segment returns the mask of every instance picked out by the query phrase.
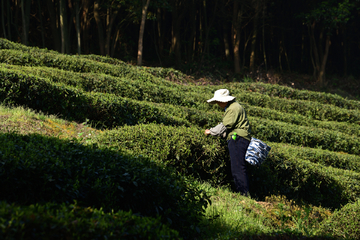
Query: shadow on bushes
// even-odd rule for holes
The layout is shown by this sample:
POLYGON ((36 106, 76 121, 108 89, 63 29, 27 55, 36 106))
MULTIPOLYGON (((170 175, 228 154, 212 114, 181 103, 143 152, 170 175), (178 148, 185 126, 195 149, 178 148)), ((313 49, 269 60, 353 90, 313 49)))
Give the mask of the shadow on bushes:
POLYGON ((85 146, 70 141, 46 137, 37 134, 21 135, 14 133, 0 133, 0 200, 23 205, 51 202, 58 203, 72 203, 75 199, 81 206, 101 208, 105 211, 131 210, 136 214, 153 217, 160 215, 164 223, 171 224, 172 228, 179 231, 184 237, 192 234, 209 201, 208 196, 184 178, 160 165, 143 158, 124 155, 118 152, 97 148, 93 146, 85 146))
POLYGON ((328 176, 324 175, 314 167, 316 165, 306 165, 306 163, 300 164, 285 158, 282 154, 278 154, 270 153, 268 158, 264 164, 260 167, 251 166, 248 168, 250 181, 251 192, 251 196, 257 199, 264 201, 266 196, 275 195, 283 195, 299 203, 310 204, 316 206, 321 206, 327 208, 336 209, 351 201, 351 197, 346 195, 346 190, 335 180, 328 176))

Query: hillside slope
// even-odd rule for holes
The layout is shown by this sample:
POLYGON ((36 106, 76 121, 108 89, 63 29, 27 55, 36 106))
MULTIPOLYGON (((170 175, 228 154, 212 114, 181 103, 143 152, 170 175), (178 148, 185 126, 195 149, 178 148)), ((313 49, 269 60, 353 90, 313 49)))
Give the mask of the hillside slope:
POLYGON ((223 140, 204 136, 203 131, 221 121, 222 111, 215 106, 207 104, 206 100, 212 97, 214 91, 220 88, 227 88, 246 109, 251 124, 253 136, 267 142, 272 148, 267 160, 260 168, 249 166, 251 198, 261 202, 274 195, 285 196, 298 204, 306 204, 316 207, 324 207, 336 212, 345 205, 358 201, 360 195, 360 102, 332 94, 294 89, 282 86, 260 83, 229 83, 218 85, 181 84, 168 80, 168 74, 174 79, 173 72, 157 68, 134 67, 119 60, 97 56, 68 56, 44 49, 31 48, 0 39, 0 103, 7 108, 18 106, 48 115, 54 115, 70 124, 85 124, 93 130, 85 128, 72 134, 67 131, 55 131, 56 124, 37 125, 38 133, 28 131, 17 121, 9 121, 5 115, 0 116, 2 145, 0 152, 4 171, 0 172, 0 180, 7 183, 0 190, 0 201, 25 205, 50 202, 67 203, 76 200, 87 206, 102 208, 106 211, 113 209, 126 211, 133 210, 144 216, 153 217, 160 215, 163 222, 180 232, 180 237, 189 238, 199 233, 197 227, 211 198, 189 180, 208 182, 213 187, 232 186, 226 144, 223 140), (142 206, 145 195, 152 201, 142 206), (158 189, 150 194, 149 189, 158 189), (14 188, 18 190, 10 194, 14 188))

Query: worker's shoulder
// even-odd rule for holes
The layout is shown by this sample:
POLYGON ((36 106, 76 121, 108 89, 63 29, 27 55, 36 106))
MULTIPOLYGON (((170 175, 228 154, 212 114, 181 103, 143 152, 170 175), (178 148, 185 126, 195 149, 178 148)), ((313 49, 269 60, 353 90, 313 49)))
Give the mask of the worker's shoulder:
POLYGON ((237 102, 235 101, 231 103, 228 108, 232 110, 239 111, 243 109, 243 107, 237 102))

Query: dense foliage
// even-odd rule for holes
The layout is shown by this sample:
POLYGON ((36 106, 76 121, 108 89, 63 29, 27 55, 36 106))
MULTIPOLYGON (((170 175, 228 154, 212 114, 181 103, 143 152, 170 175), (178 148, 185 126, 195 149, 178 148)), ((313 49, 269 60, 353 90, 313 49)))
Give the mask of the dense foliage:
MULTIPOLYGON (((27 222, 19 234, 29 234, 31 216, 47 219, 64 212, 68 213, 65 219, 53 218, 53 225, 65 236, 86 236, 82 229, 92 226, 99 236, 112 237, 106 233, 123 234, 122 219, 132 218, 137 224, 131 231, 140 235, 138 226, 148 225, 149 219, 158 219, 147 230, 151 234, 167 234, 177 238, 177 233, 167 228, 175 229, 181 238, 192 238, 199 235, 199 224, 207 207, 211 202, 207 192, 199 188, 195 181, 209 182, 213 187, 232 185, 226 141, 222 139, 204 136, 203 131, 221 121, 223 112, 215 106, 205 103, 217 88, 227 88, 246 109, 251 125, 253 136, 267 142, 272 148, 267 160, 261 167, 248 166, 250 181, 251 197, 261 201, 272 195, 282 195, 299 204, 325 207, 336 212, 332 217, 323 222, 322 234, 336 235, 340 230, 342 236, 353 237, 359 224, 341 213, 360 210, 357 201, 360 197, 360 126, 360 103, 329 94, 295 90, 291 88, 260 83, 230 83, 219 85, 204 85, 180 84, 164 79, 174 71, 163 71, 159 74, 158 69, 134 67, 110 58, 91 56, 68 56, 42 49, 25 47, 0 38, 0 79, 0 103, 9 107, 22 106, 48 114, 52 114, 71 121, 89 123, 100 131, 85 142, 33 134, 23 135, 11 130, 0 132, 0 221, 3 236, 12 237, 12 229, 19 229, 18 220, 27 222), (70 223, 79 218, 85 218, 80 228, 76 231, 70 223), (91 224, 100 216, 102 222, 110 222, 98 227, 91 224), (15 215, 22 210, 25 215, 15 215), (134 217, 133 213, 143 218, 134 217)), ((34 226, 49 234, 48 225, 41 226, 39 219, 34 226)))

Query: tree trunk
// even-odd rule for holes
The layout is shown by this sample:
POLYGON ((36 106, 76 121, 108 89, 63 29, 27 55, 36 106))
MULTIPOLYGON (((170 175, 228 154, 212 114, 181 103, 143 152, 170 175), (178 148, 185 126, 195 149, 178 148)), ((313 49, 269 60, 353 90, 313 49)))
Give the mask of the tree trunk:
POLYGON ((105 55, 105 43, 104 34, 104 30, 100 16, 100 8, 99 3, 100 2, 96 1, 94 3, 94 17, 97 25, 99 41, 100 53, 101 55, 105 55))
POLYGON ((42 3, 40 2, 43 2, 39 0, 37 1, 38 5, 39 16, 40 22, 41 35, 42 41, 42 47, 45 48, 45 31, 43 22, 42 11, 41 5, 42 3))
POLYGON ((6 7, 7 23, 8 23, 7 26, 8 35, 7 39, 12 40, 11 27, 12 29, 11 24, 11 12, 12 14, 10 7, 10 2, 8 1, 6 1, 7 5, 6 7))
POLYGON ((262 30, 262 34, 263 50, 263 55, 265 67, 265 71, 267 72, 267 60, 265 40, 265 18, 266 10, 266 6, 264 6, 263 9, 262 30))
MULTIPOLYGON (((214 8, 214 9, 211 15, 212 16, 210 21, 208 25, 207 20, 207 14, 204 15, 205 27, 205 32, 204 49, 203 54, 202 54, 200 66, 201 66, 205 55, 209 55, 210 54, 209 49, 209 36, 210 30, 214 22, 216 14, 218 2, 218 0, 215 0, 215 5, 213 2, 214 8)), ((203 3, 204 11, 206 14, 206 1, 204 0, 203 3)))
POLYGON ((5 39, 7 38, 6 33, 5 22, 5 18, 4 20, 5 13, 4 2, 6 0, 1 1, 1 19, 2 23, 3 33, 5 39))
POLYGON ((21 5, 22 23, 23 32, 22 37, 22 42, 24 45, 28 45, 28 35, 29 29, 30 13, 31 1, 21 0, 21 5))
POLYGON ((192 61, 193 61, 195 57, 196 47, 196 21, 197 17, 196 10, 196 6, 194 2, 194 0, 192 0, 191 3, 189 18, 190 32, 190 34, 188 40, 188 47, 187 56, 187 60, 192 61))
POLYGON ((173 5, 172 14, 172 27, 171 31, 172 35, 171 48, 171 52, 175 53, 175 63, 178 68, 181 64, 182 59, 181 48, 181 23, 187 9, 185 5, 184 7, 184 2, 186 2, 187 1, 182 2, 181 0, 175 0, 173 5))
POLYGON ((158 44, 159 54, 161 58, 163 56, 164 44, 164 39, 165 35, 163 34, 162 23, 163 19, 162 15, 163 16, 162 12, 160 8, 158 8, 157 11, 157 28, 158 44))
POLYGON ((143 48, 143 41, 145 25, 146 19, 147 11, 150 1, 151 0, 143 0, 142 9, 142 15, 140 27, 139 34, 138 47, 137 64, 139 66, 143 65, 142 64, 143 48))
POLYGON ((82 0, 82 16, 81 21, 82 19, 81 26, 81 30, 83 38, 82 37, 82 42, 83 50, 85 54, 89 54, 90 53, 89 40, 90 19, 89 18, 89 8, 90 4, 89 0, 82 0))
MULTIPOLYGON (((112 10, 110 7, 108 10, 107 20, 106 31, 106 40, 105 49, 106 55, 110 55, 111 51, 111 47, 112 31, 115 20, 118 14, 118 10, 116 9, 112 10)), ((120 6, 117 7, 120 8, 120 6)))
POLYGON ((255 68, 255 52, 257 39, 258 33, 258 25, 259 17, 260 5, 261 5, 259 1, 261 0, 253 0, 254 2, 254 8, 255 14, 254 18, 253 31, 251 42, 250 62, 249 68, 254 74, 255 68))
POLYGON ((81 36, 80 19, 80 0, 75 0, 75 22, 76 30, 77 48, 77 52, 80 56, 81 52, 81 36))
POLYGON ((225 8, 226 4, 226 0, 222 0, 220 8, 221 8, 221 19, 220 19, 222 26, 222 34, 224 46, 224 52, 226 60, 228 61, 232 60, 230 58, 230 47, 228 31, 228 19, 227 17, 228 13, 227 13, 225 8))
POLYGON ((69 53, 68 34, 68 28, 67 17, 66 4, 66 0, 60 0, 60 20, 61 38, 61 52, 64 53, 69 53))
POLYGON ((241 72, 240 61, 240 50, 239 52, 240 44, 240 25, 242 14, 243 5, 241 6, 241 10, 239 10, 239 2, 236 0, 234 2, 233 14, 232 33, 233 44, 234 64, 234 71, 237 75, 241 72))
POLYGON ((320 86, 323 86, 325 83, 325 70, 328 56, 329 52, 329 50, 331 43, 330 39, 330 35, 328 35, 326 36, 325 45, 325 50, 321 60, 321 65, 320 70, 317 81, 320 86))
POLYGON ((48 11, 48 12, 50 19, 50 23, 52 34, 52 35, 54 42, 54 49, 59 52, 61 51, 61 42, 60 33, 57 24, 58 20, 57 18, 58 14, 56 12, 54 4, 52 0, 46 0, 48 11))

